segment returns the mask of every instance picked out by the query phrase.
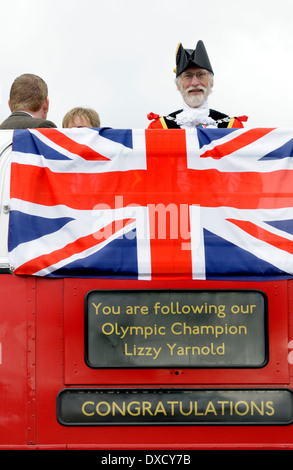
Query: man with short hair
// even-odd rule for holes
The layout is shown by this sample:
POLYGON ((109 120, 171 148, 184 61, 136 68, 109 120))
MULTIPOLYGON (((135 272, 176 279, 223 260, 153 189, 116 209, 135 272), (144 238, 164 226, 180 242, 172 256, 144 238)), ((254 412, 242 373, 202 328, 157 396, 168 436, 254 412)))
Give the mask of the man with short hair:
POLYGON ((0 129, 15 129, 38 128, 56 128, 57 126, 52 122, 47 120, 47 115, 49 107, 48 88, 43 79, 33 74, 24 74, 15 79, 10 90, 10 95, 8 103, 12 114, 0 125, 0 129))
POLYGON ((242 122, 247 120, 246 116, 232 118, 218 111, 209 108, 208 99, 214 84, 214 73, 207 53, 203 42, 200 40, 194 50, 184 49, 180 42, 176 51, 176 67, 174 71, 176 74, 176 85, 183 99, 183 108, 166 116, 161 116, 151 113, 147 116, 150 120, 154 119, 149 126, 150 129, 188 128, 201 127, 243 128, 242 122))

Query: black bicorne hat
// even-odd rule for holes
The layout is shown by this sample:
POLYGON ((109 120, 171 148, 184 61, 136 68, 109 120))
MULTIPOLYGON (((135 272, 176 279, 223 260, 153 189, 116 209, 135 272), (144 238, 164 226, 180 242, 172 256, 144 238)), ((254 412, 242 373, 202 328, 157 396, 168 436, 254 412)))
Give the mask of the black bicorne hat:
POLYGON ((213 73, 213 70, 205 47, 203 41, 199 40, 194 50, 188 49, 184 49, 181 43, 178 44, 176 52, 176 67, 174 71, 177 77, 185 70, 189 67, 196 66, 207 70, 213 73))

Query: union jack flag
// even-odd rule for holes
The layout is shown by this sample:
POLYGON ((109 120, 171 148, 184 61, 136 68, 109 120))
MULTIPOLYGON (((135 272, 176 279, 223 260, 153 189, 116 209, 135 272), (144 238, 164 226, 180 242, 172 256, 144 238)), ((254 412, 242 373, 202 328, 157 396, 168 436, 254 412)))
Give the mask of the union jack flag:
POLYGON ((85 277, 154 279, 271 279, 292 277, 293 268, 293 130, 273 128, 236 129, 152 130, 119 130, 103 128, 99 129, 35 129, 14 131, 11 171, 11 205, 9 235, 9 256, 11 269, 17 274, 58 277, 85 277))

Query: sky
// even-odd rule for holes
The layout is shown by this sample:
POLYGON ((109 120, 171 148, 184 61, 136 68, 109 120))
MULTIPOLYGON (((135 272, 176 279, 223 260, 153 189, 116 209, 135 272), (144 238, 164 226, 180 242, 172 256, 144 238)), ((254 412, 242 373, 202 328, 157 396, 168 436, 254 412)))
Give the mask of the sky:
POLYGON ((146 128, 149 123, 146 115, 151 112, 164 115, 181 108, 181 97, 174 83, 175 50, 180 41, 186 49, 194 49, 199 39, 204 41, 215 75, 213 91, 209 99, 209 106, 231 116, 247 115, 249 119, 244 127, 293 127, 293 90, 292 83, 293 59, 292 0, 207 0, 108 0, 0 0, 1 16, 0 41, 1 72, 0 79, 0 119, 1 123, 10 113, 8 105, 9 90, 14 79, 23 73, 34 73, 42 77, 48 85, 50 104, 48 118, 61 128, 63 117, 68 110, 76 106, 90 106, 99 113, 102 126, 116 128, 146 128))

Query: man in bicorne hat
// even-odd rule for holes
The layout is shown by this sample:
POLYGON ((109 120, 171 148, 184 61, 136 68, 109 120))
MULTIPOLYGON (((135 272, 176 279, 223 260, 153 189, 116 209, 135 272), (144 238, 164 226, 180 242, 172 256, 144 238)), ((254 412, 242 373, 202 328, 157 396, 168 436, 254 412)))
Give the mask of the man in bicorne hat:
POLYGON ((209 108, 208 99, 212 89, 214 81, 214 73, 207 53, 203 42, 200 40, 194 50, 184 49, 181 43, 178 46, 176 52, 176 67, 174 71, 176 74, 176 81, 177 87, 181 94, 183 99, 183 108, 166 116, 161 116, 151 113, 147 116, 149 120, 153 120, 150 124, 148 128, 153 129, 158 129, 206 127, 237 128, 243 128, 242 122, 247 120, 247 116, 237 117, 230 117, 218 111, 209 108))

